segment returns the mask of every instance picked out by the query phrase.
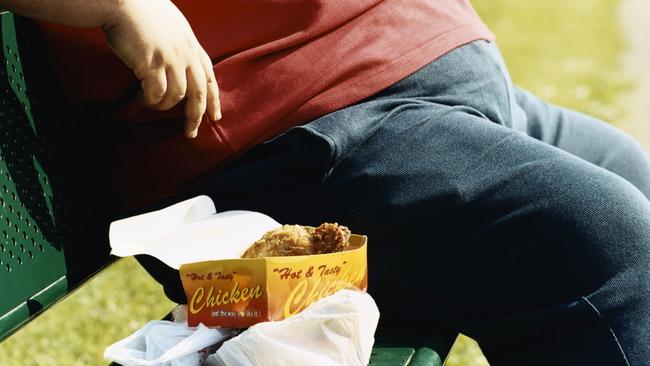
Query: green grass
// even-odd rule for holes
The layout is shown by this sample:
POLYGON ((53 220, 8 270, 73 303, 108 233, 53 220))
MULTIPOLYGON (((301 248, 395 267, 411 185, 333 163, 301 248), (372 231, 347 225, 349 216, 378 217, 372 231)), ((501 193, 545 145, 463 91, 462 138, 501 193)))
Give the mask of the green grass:
MULTIPOLYGON (((622 76, 619 64, 624 45, 616 22, 617 0, 557 0, 535 1, 509 0, 474 0, 475 5, 495 33, 515 83, 552 102, 571 107, 610 121, 623 119, 623 108, 620 97, 630 86, 622 76)), ((0 365, 103 365, 103 348, 132 332, 151 319, 158 319, 168 312, 173 306, 163 295, 160 287, 130 258, 115 264, 85 286, 0 345, 0 365)), ((448 361, 449 366, 487 364, 477 346, 466 337, 460 337, 448 361)))
POLYGON ((618 23, 618 0, 580 0, 568 1, 556 0, 534 1, 508 0, 472 0, 478 11, 496 35, 498 43, 515 83, 548 101, 584 112, 611 122, 619 121, 625 116, 620 96, 631 88, 631 84, 624 78, 620 64, 625 45, 618 23))
POLYGON ((151 319, 160 319, 171 310, 173 304, 164 297, 161 287, 149 277, 134 259, 128 257, 114 264, 66 299, 47 311, 0 345, 0 364, 9 366, 36 365, 108 365, 103 359, 103 352, 105 347, 130 334, 151 319))

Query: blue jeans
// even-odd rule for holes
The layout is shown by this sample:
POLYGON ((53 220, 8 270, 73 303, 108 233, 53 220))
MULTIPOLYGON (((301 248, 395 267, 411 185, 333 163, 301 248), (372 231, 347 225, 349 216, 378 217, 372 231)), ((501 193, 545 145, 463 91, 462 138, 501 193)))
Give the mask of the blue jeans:
POLYGON ((479 40, 449 53, 397 84, 364 101, 295 128, 253 150, 193 192, 212 195, 218 210, 241 209, 261 211, 284 223, 315 225, 325 221, 338 222, 369 236, 369 291, 378 302, 383 322, 457 330, 476 339, 492 365, 650 365, 650 201, 650 164, 637 144, 631 138, 611 126, 582 114, 552 106, 513 86, 496 46, 479 40))

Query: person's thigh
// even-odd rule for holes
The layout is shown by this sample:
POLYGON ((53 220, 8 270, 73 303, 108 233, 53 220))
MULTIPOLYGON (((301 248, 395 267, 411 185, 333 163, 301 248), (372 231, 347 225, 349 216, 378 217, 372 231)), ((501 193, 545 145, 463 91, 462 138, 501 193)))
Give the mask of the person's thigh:
MULTIPOLYGON (((489 87, 484 89, 491 94, 498 90, 496 98, 468 98, 464 105, 471 105, 475 100, 479 101, 478 111, 487 111, 486 118, 527 134, 534 138, 568 152, 584 160, 602 167, 624 177, 642 191, 646 197, 650 197, 650 161, 640 145, 630 136, 618 128, 595 118, 579 112, 553 105, 513 85, 504 60, 495 44, 479 44, 482 60, 481 69, 498 67, 498 72, 491 74, 502 83, 502 88, 489 87), (497 106, 498 113, 490 113, 489 105, 497 106)), ((459 83, 472 85, 485 81, 480 79, 470 83, 464 82, 459 83)))
POLYGON ((641 147, 631 136, 619 129, 607 123, 585 114, 550 104, 523 90, 515 87, 512 92, 516 96, 515 113, 524 114, 523 119, 527 120, 525 131, 530 136, 557 147, 590 162, 613 172, 627 179, 644 193, 646 197, 650 197, 650 161, 641 147))
POLYGON ((330 206, 337 206, 334 218, 369 236, 370 289, 387 318, 411 322, 424 321, 460 330, 476 338, 487 352, 500 358, 510 354, 520 364, 587 364, 591 363, 624 364, 624 353, 635 361, 648 360, 650 292, 650 205, 640 191, 621 177, 556 148, 456 107, 416 104, 390 114, 371 137, 351 151, 333 168, 320 191, 330 206))
POLYGON ((644 364, 648 359, 650 319, 650 204, 632 184, 612 173, 540 141, 471 113, 467 108, 404 100, 381 107, 390 110, 372 123, 372 133, 345 150, 318 126, 352 123, 361 112, 332 114, 330 120, 296 129, 261 148, 205 186, 201 191, 213 197, 218 209, 248 209, 263 212, 284 223, 317 224, 323 221, 336 221, 369 236, 369 290, 382 310, 382 323, 402 323, 459 330, 477 339, 493 364, 517 364, 625 364, 625 356, 633 364, 644 364))

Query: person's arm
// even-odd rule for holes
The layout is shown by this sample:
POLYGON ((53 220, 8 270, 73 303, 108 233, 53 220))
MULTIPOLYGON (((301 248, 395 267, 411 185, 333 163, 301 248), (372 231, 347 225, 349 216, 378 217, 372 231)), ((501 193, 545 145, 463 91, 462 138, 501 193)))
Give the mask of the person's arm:
POLYGON ((185 109, 185 134, 191 138, 196 136, 198 127, 204 114, 214 121, 221 119, 218 88, 210 59, 197 40, 188 22, 179 10, 168 0, 0 0, 0 7, 20 15, 75 27, 101 28, 105 34, 110 47, 119 58, 130 68, 141 82, 143 93, 143 103, 152 109, 161 110, 169 109, 185 98, 187 99, 185 109))

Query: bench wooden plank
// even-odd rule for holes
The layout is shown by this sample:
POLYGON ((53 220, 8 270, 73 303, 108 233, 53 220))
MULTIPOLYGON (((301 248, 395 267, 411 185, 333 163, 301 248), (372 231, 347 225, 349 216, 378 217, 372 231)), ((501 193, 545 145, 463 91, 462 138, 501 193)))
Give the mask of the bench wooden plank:
POLYGON ((398 347, 390 348, 392 347, 374 347, 372 353, 369 365, 376 366, 408 365, 410 361, 415 353, 415 350, 412 348, 398 347))

